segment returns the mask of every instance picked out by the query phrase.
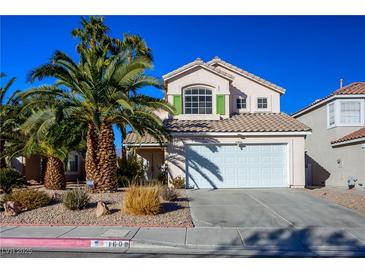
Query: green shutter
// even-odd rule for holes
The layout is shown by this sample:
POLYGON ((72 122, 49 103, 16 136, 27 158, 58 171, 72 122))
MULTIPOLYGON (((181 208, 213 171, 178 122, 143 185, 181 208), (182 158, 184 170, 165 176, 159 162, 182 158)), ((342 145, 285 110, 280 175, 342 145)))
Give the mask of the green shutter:
POLYGON ((217 113, 217 114, 224 115, 225 115, 225 95, 217 95, 216 97, 217 113))
POLYGON ((176 115, 181 114, 182 114, 182 96, 180 95, 174 95, 173 98, 173 104, 176 110, 175 113, 176 115))

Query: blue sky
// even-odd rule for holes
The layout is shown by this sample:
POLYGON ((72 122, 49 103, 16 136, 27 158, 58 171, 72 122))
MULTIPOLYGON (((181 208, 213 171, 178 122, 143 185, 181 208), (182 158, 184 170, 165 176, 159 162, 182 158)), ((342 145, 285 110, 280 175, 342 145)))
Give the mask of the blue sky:
MULTIPOLYGON (((252 73, 262 77, 287 89, 281 100, 281 110, 289 114, 317 99, 325 96, 339 86, 339 79, 343 78, 345 84, 356 81, 365 81, 365 17, 336 16, 172 16, 106 16, 105 22, 111 30, 111 35, 119 37, 124 33, 140 34, 152 49, 155 61, 153 70, 148 73, 156 76, 160 76, 198 57, 207 60, 217 56, 252 73)), ((26 81, 26 76, 32 68, 46 62, 56 49, 64 51, 75 58, 77 57, 75 49, 77 41, 70 34, 72 29, 79 26, 80 16, 1 16, 1 54, 0 71, 17 78, 13 89, 25 89, 31 86, 26 81)), ((142 91, 161 98, 161 92, 153 88, 142 91)), ((116 146, 120 148, 120 134, 116 132, 116 146)))

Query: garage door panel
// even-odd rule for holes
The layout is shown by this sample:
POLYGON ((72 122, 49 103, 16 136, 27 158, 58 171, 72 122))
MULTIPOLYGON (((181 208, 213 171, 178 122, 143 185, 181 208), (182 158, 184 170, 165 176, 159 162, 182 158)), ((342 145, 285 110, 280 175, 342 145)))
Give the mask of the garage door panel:
POLYGON ((189 187, 206 188, 223 188, 266 187, 288 187, 287 168, 288 168, 287 159, 287 144, 253 144, 244 146, 230 145, 189 145, 186 152, 187 176, 189 187))

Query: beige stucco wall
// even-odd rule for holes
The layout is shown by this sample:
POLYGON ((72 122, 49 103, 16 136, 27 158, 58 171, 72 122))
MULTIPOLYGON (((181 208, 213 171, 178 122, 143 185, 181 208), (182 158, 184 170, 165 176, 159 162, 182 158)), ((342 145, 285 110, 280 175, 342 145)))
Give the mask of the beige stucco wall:
POLYGON ((231 70, 225 68, 218 65, 220 70, 225 71, 234 76, 234 79, 231 81, 203 68, 196 68, 183 73, 167 81, 167 99, 169 103, 173 104, 173 95, 182 95, 183 89, 192 86, 202 86, 211 87, 213 94, 213 115, 199 115, 195 114, 191 115, 183 115, 175 116, 176 119, 210 119, 208 120, 223 118, 227 118, 234 113, 253 112, 269 112, 280 113, 280 93, 255 81, 247 78, 231 70), (226 111, 225 115, 218 115, 214 114, 216 110, 216 94, 223 94, 226 96, 225 101, 225 107, 226 111), (268 108, 265 110, 261 110, 257 109, 257 98, 261 97, 264 97, 268 99, 268 108), (239 110, 236 107, 236 99, 240 97, 247 99, 247 108, 239 110))
POLYGON ((347 146, 340 149, 331 147, 331 141, 336 140, 362 127, 341 127, 327 128, 327 106, 324 105, 297 118, 300 121, 312 128, 312 134, 307 137, 305 143, 305 149, 307 153, 306 162, 312 166, 312 176, 311 180, 313 185, 319 185, 324 184, 328 186, 346 186, 346 182, 349 177, 359 173, 361 170, 364 170, 365 164, 364 160, 361 161, 361 153, 365 154, 365 150, 360 148, 359 146, 347 146), (359 172, 352 172, 357 169, 359 172))
POLYGON ((226 144, 234 144, 238 141, 240 141, 244 144, 271 143, 283 143, 288 144, 289 176, 289 185, 292 187, 304 187, 305 183, 304 143, 304 137, 302 136, 263 137, 253 136, 246 136, 245 138, 229 137, 174 137, 167 148, 166 161, 168 168, 170 178, 173 178, 177 176, 183 176, 185 179, 185 170, 186 166, 185 161, 185 144, 197 143, 226 144))
POLYGON ((230 86, 230 98, 231 106, 230 108, 232 113, 245 112, 269 112, 280 113, 280 93, 259 83, 245 77, 239 74, 232 70, 228 69, 218 64, 215 65, 221 70, 234 75, 234 78, 230 86), (261 110, 257 109, 257 98, 261 98, 259 97, 264 97, 268 98, 268 110, 261 110), (236 99, 241 96, 247 99, 247 109, 243 109, 239 110, 236 107, 236 99))

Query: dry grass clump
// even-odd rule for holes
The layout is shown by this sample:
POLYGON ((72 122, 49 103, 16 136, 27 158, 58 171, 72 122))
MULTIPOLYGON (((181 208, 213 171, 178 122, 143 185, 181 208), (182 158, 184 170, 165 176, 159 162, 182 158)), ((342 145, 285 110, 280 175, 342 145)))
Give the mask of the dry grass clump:
POLYGON ((43 191, 39 191, 31 189, 23 189, 21 190, 13 191, 12 193, 4 195, 2 202, 4 203, 8 201, 17 202, 15 203, 19 204, 22 210, 30 210, 46 206, 50 203, 51 199, 47 193, 43 191))
POLYGON ((160 210, 160 195, 158 186, 143 186, 131 185, 126 192, 123 199, 123 209, 125 213, 133 215, 155 215, 159 214, 160 210))

